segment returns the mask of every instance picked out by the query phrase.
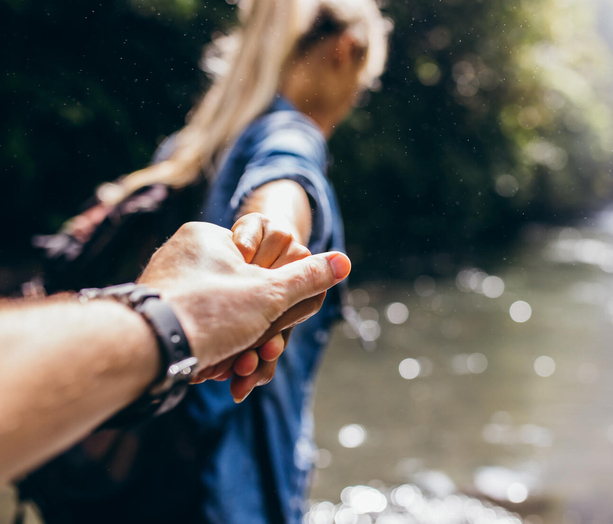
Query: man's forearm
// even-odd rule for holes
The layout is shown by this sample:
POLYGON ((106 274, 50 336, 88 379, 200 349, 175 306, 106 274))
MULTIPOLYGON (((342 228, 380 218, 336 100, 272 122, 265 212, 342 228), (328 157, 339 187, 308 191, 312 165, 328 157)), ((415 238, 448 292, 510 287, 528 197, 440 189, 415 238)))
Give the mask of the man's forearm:
MULTIPOLYGON (((139 397, 155 380, 161 369, 161 356, 153 332, 139 314, 113 300, 97 300, 83 305, 74 299, 56 297, 42 303, 0 302, 0 483, 26 472, 74 443, 112 415, 139 397)), ((298 256, 294 262, 274 270, 247 263, 233 239, 234 233, 210 224, 187 223, 155 253, 139 280, 141 284, 160 291, 177 316, 198 364, 192 373, 206 373, 250 348, 259 347, 320 309, 325 291, 346 277, 350 270, 350 261, 339 252, 310 257, 298 256)), ((272 253, 284 251, 286 259, 292 253, 291 246, 281 241, 271 228, 264 228, 256 245, 256 256, 262 251, 272 253)), ((242 223, 249 232, 251 220, 261 231, 264 217, 243 217, 242 223)), ((256 383, 247 386, 244 396, 261 381, 256 372, 256 383)))
POLYGON ((142 317, 128 308, 114 301, 100 300, 84 305, 73 299, 56 298, 41 304, 9 302, 0 305, 0 348, 3 364, 0 368, 0 481, 4 482, 40 463, 66 448, 141 395, 156 378, 161 364, 154 335, 142 317))

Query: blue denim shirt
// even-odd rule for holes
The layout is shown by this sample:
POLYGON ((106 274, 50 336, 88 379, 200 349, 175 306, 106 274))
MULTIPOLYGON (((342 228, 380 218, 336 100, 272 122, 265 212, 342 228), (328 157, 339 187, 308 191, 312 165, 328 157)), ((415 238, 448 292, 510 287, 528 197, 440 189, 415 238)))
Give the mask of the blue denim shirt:
MULTIPOLYGON (((232 401, 228 383, 207 382, 191 390, 185 408, 201 430, 199 443, 206 452, 201 467, 203 522, 214 524, 300 524, 313 458, 311 400, 314 375, 334 320, 340 316, 339 290, 333 290, 328 295, 320 313, 294 330, 287 349, 280 359, 273 382, 256 390, 239 406, 232 401)), ((245 130, 227 154, 209 191, 204 211, 204 220, 228 228, 232 226, 243 203, 256 189, 272 181, 290 179, 300 184, 309 196, 313 212, 312 232, 308 247, 314 253, 344 249, 342 218, 332 186, 326 176, 328 157, 326 140, 317 126, 282 97, 277 97, 270 110, 245 130)))

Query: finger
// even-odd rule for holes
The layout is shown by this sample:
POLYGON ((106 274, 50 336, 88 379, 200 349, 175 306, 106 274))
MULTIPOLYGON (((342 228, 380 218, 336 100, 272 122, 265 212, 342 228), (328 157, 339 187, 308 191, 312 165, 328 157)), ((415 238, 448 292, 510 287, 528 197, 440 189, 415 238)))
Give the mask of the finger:
POLYGON ((213 365, 206 368, 200 371, 189 383, 193 385, 202 383, 210 379, 214 373, 217 366, 213 365))
POLYGON ((218 382, 222 382, 227 380, 233 376, 233 373, 231 368, 220 375, 214 378, 213 380, 218 382))
POLYGON ((201 371, 198 374, 190 380, 190 384, 192 385, 196 385, 204 383, 208 378, 210 374, 210 370, 209 369, 205 369, 201 371))
POLYGON ((264 385, 271 381, 275 373, 277 361, 269 362, 260 361, 257 372, 247 377, 233 376, 230 388, 231 394, 237 403, 244 401, 247 396, 252 392, 255 387, 264 385))
POLYGON ((294 240, 281 252, 275 261, 271 264, 270 269, 276 269, 288 264, 311 256, 311 252, 305 247, 296 241, 294 240))
POLYGON ((200 371, 190 382, 190 384, 194 385, 203 383, 207 380, 215 380, 222 375, 232 368, 234 361, 237 357, 233 356, 215 365, 210 366, 200 371))
POLYGON ((306 300, 290 308, 286 313, 276 320, 261 338, 257 342, 253 347, 261 347, 276 335, 305 321, 320 310, 326 295, 326 292, 306 300))
POLYGON ((337 252, 312 256, 271 271, 272 278, 284 298, 286 310, 310 297, 318 295, 346 278, 351 270, 351 263, 347 255, 337 252))
POLYGON ((269 224, 265 224, 263 237, 259 247, 251 263, 264 268, 270 268, 280 255, 290 246, 294 239, 291 233, 274 227, 269 224))
POLYGON ((291 336, 292 330, 293 332, 294 327, 290 327, 292 328, 285 329, 281 334, 284 340, 284 352, 287 347, 291 336))
POLYGON ((245 352, 238 356, 232 368, 235 373, 240 376, 248 376, 255 372, 257 369, 259 362, 258 352, 253 349, 245 352))
MULTIPOLYGON (((258 349, 257 353, 260 359, 269 362, 276 360, 280 357, 284 350, 285 350, 286 344, 283 334, 280 333, 264 344, 258 349)), ((242 376, 246 376, 244 373, 242 376)))
MULTIPOLYGON (((291 329, 295 325, 305 321, 319 311, 327 294, 325 292, 317 296, 306 300, 289 309, 284 315, 275 321, 267 331, 257 342, 253 347, 258 349, 259 356, 262 360, 269 361, 276 360, 282 353, 287 345, 291 329), (283 338, 283 345, 274 342, 271 347, 266 345, 273 341, 280 333, 283 338)), ((198 384, 208 380, 214 380, 226 373, 242 356, 233 356, 218 364, 202 370, 191 382, 193 384, 198 384)))
POLYGON ((229 371, 231 372, 233 367, 234 363, 238 357, 238 354, 228 358, 223 361, 212 367, 212 370, 208 379, 214 380, 225 374, 229 371))
POLYGON ((282 332, 258 349, 258 354, 261 360, 271 362, 279 359, 287 347, 293 328, 292 327, 282 331, 282 332), (267 345, 273 340, 280 340, 272 347, 267 345))
POLYGON ((246 263, 250 264, 255 256, 262 241, 264 233, 264 221, 262 215, 255 213, 242 216, 234 225, 232 229, 234 243, 242 254, 246 263))

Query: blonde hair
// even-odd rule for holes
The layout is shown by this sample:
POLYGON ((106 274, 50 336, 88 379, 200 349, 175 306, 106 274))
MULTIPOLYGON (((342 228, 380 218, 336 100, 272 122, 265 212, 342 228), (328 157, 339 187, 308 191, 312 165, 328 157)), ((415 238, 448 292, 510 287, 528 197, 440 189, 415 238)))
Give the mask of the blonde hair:
POLYGON ((240 22, 231 34, 215 39, 204 56, 203 67, 213 78, 212 84, 202 101, 190 114, 186 125, 176 136, 175 150, 169 159, 133 173, 116 182, 102 185, 98 190, 98 197, 104 203, 115 204, 141 188, 157 183, 162 183, 174 188, 183 188, 195 182, 203 172, 210 174, 215 155, 235 139, 242 130, 267 109, 277 92, 281 75, 287 63, 293 56, 300 42, 310 34, 322 17, 329 18, 338 26, 339 32, 348 31, 364 51, 361 81, 364 87, 370 87, 383 72, 387 56, 387 38, 392 23, 383 18, 374 0, 242 0, 239 5, 240 22))

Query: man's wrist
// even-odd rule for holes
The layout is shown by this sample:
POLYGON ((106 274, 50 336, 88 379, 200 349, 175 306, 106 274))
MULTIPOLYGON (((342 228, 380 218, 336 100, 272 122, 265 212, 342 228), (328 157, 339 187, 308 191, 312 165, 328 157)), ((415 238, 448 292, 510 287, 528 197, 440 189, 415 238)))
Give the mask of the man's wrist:
POLYGON ((84 303, 100 299, 111 299, 120 303, 142 317, 155 336, 161 368, 159 375, 153 384, 130 410, 131 414, 121 413, 122 417, 130 416, 139 418, 143 415, 160 415, 172 409, 184 398, 189 384, 196 372, 199 360, 193 356, 186 334, 170 303, 161 299, 160 292, 143 284, 129 283, 100 289, 94 288, 82 290, 79 294, 79 300, 84 303))
POLYGON ((105 319, 108 326, 119 327, 121 332, 126 334, 121 344, 109 346, 107 360, 109 367, 113 367, 117 371, 132 375, 134 379, 134 386, 137 398, 153 384, 160 375, 162 366, 162 361, 158 347, 158 343, 153 329, 141 315, 127 306, 112 299, 101 299, 82 305, 90 311, 96 311, 95 316, 105 319))

